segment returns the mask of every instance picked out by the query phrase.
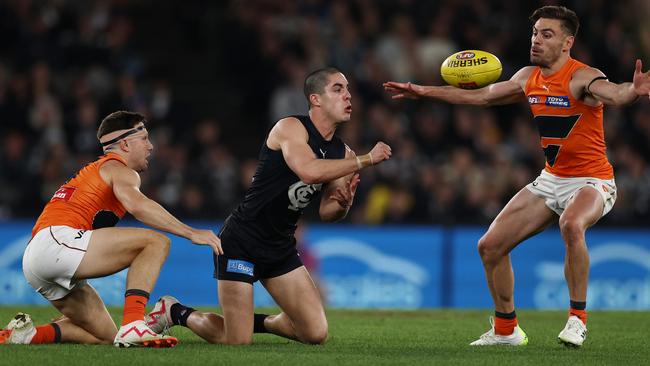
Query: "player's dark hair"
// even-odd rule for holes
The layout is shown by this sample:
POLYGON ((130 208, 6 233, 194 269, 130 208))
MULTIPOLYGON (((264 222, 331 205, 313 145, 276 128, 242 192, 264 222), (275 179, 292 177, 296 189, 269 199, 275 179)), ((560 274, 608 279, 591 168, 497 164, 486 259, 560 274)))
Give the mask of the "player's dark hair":
POLYGON ((312 72, 306 77, 303 90, 306 98, 309 102, 309 96, 312 94, 322 94, 326 85, 327 85, 329 76, 336 73, 341 73, 341 71, 334 67, 327 67, 316 70, 312 72))
POLYGON ((97 132, 97 138, 99 139, 103 136, 109 133, 116 131, 125 129, 129 129, 133 127, 137 124, 141 122, 145 122, 146 120, 144 116, 138 113, 126 111, 117 111, 110 114, 102 120, 97 132))
POLYGON ((533 24, 540 18, 553 19, 557 19, 561 21, 562 27, 566 33, 572 36, 576 36, 579 28, 579 20, 575 12, 563 6, 544 6, 534 11, 530 18, 529 18, 533 24))

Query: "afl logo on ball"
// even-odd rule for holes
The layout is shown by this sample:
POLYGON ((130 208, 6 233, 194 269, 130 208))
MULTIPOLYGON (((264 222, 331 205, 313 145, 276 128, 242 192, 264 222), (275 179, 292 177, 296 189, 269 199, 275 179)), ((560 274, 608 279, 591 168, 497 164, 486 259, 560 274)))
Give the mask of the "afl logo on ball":
POLYGON ((469 59, 476 57, 474 52, 461 52, 456 55, 456 58, 460 60, 469 59))

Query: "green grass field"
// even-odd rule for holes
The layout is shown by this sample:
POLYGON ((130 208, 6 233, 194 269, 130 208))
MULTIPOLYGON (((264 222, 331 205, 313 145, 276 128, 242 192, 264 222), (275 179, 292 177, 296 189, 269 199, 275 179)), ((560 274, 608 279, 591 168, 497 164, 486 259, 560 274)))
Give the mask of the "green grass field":
MULTIPOLYGON (((590 312, 588 340, 581 349, 568 349, 556 342, 557 335, 564 325, 565 311, 518 311, 520 321, 530 340, 529 345, 524 347, 471 347, 467 345, 488 329, 490 311, 435 310, 431 311, 361 311, 329 310, 330 338, 325 346, 307 346, 270 335, 255 335, 254 344, 247 346, 225 346, 208 344, 185 329, 177 327, 172 330, 174 336, 179 338, 180 344, 172 349, 118 349, 111 346, 51 345, 32 346, 12 345, 0 346, 0 365, 100 365, 109 364, 132 365, 258 365, 262 364, 285 365, 423 365, 443 364, 476 365, 496 364, 501 365, 646 365, 650 363, 650 312, 590 312)), ((0 307, 0 321, 5 324, 18 311, 27 311, 38 324, 57 316, 56 311, 46 307, 7 307, 0 307)), ((121 314, 118 308, 110 310, 117 319, 121 314)))

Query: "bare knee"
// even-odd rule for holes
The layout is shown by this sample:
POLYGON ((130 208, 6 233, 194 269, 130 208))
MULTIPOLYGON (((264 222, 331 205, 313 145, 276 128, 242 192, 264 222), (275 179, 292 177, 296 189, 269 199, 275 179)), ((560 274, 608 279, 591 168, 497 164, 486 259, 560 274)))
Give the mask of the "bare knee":
POLYGON ((171 245, 171 240, 167 236, 155 231, 151 231, 152 235, 147 245, 150 247, 153 247, 158 251, 165 254, 165 257, 168 253, 171 245))
POLYGON ((581 221, 569 216, 564 216, 563 214, 559 221, 560 230, 563 238, 567 246, 572 246, 577 244, 581 242, 584 237, 585 227, 581 221))
POLYGON ((328 325, 326 320, 317 325, 312 326, 300 333, 299 340, 304 343, 308 344, 319 345, 323 344, 327 341, 328 335, 328 325))
POLYGON ((478 251, 480 255, 483 262, 487 264, 490 263, 496 263, 502 256, 502 252, 500 249, 500 243, 494 240, 492 236, 487 233, 481 237, 478 242, 478 251))

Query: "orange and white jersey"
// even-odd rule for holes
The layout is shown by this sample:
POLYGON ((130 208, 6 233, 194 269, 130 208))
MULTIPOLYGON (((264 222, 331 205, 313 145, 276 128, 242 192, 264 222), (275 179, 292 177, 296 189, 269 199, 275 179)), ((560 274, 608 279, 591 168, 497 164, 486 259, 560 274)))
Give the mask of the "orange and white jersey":
POLYGON ((546 156, 545 170, 558 177, 591 177, 608 180, 614 178, 613 169, 607 158, 603 126, 603 105, 591 106, 586 104, 572 96, 569 86, 573 74, 578 70, 589 66, 576 60, 569 58, 563 67, 555 73, 549 76, 542 75, 540 67, 535 68, 528 80, 524 90, 540 133, 542 147, 546 156))
POLYGON ((54 194, 50 201, 45 207, 32 230, 32 237, 42 229, 51 226, 66 226, 83 230, 89 230, 113 226, 124 216, 126 210, 115 196, 112 189, 100 176, 99 169, 104 163, 110 160, 116 160, 126 165, 125 161, 120 155, 109 153, 81 169, 76 176, 61 186, 54 194))

